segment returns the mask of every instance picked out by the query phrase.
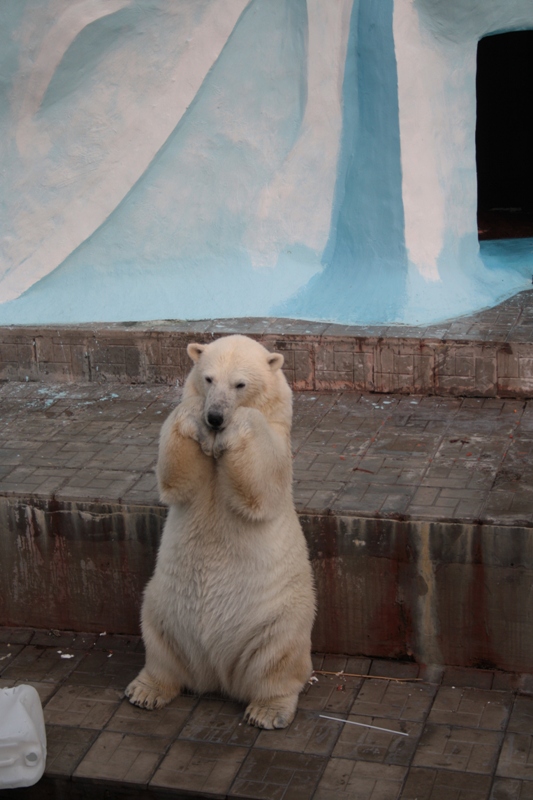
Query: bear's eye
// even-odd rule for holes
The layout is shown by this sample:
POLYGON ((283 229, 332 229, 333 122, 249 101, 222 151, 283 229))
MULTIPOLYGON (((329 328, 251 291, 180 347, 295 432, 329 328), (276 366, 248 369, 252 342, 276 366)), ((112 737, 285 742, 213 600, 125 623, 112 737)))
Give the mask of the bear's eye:
POLYGON ((238 389, 242 389, 245 388, 245 384, 244 382, 240 382, 236 384, 236 388, 238 389))
POLYGON ((205 380, 206 382, 210 384, 212 383, 213 379, 211 377, 207 377, 206 375, 205 380))

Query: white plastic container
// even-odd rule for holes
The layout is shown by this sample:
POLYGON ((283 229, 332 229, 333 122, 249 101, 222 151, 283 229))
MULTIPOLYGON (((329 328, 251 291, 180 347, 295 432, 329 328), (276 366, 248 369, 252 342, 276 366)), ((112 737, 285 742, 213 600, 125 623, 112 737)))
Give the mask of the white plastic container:
POLYGON ((37 783, 44 773, 46 758, 46 735, 42 708, 39 696, 35 688, 29 685, 20 685, 12 688, 0 689, 0 789, 24 787, 37 783))

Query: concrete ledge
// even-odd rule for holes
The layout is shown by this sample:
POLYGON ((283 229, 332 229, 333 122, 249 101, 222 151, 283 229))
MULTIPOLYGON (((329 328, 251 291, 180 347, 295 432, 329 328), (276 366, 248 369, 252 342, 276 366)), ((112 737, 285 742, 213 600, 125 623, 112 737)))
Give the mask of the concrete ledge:
POLYGON ((190 341, 208 341, 217 336, 237 332, 253 336, 269 348, 285 352, 285 373, 295 390, 330 391, 344 389, 384 393, 423 394, 488 397, 528 397, 533 395, 533 292, 527 291, 514 297, 497 307, 479 314, 428 327, 389 326, 351 327, 297 320, 267 319, 216 320, 189 322, 122 323, 69 326, 14 326, 0 328, 0 380, 115 382, 130 383, 182 383, 191 366, 185 348, 190 341))
MULTIPOLYGON (((528 672, 533 662, 533 621, 530 611, 530 593, 533 580, 533 527, 375 519, 350 516, 300 515, 308 542, 318 590, 318 614, 312 643, 315 651, 412 659, 421 664, 440 664, 501 669, 513 672, 528 672)), ((138 634, 142 590, 152 572, 166 510, 161 507, 74 502, 0 497, 0 524, 5 534, 0 539, 0 558, 4 587, 0 600, 0 615, 4 625, 129 634, 138 634)))

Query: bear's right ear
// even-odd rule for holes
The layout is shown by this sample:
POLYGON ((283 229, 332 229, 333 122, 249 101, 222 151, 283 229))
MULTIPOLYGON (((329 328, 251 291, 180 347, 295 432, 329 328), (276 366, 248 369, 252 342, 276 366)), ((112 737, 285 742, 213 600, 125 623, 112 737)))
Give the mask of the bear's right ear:
POLYGON ((283 366, 284 360, 284 356, 279 353, 270 353, 267 361, 270 368, 273 372, 277 371, 283 366))
POLYGON ((190 343, 187 347, 187 352, 189 356, 194 363, 197 363, 200 356, 205 350, 205 346, 197 343, 190 343))

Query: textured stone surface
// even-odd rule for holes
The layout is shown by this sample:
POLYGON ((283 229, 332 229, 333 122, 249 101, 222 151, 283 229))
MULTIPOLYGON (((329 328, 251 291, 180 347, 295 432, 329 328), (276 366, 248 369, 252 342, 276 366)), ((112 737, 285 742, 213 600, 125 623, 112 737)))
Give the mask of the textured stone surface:
POLYGON ((533 676, 504 674, 491 670, 460 670, 461 686, 444 683, 451 671, 423 669, 412 663, 314 654, 315 673, 301 695, 295 719, 286 730, 260 731, 243 723, 244 705, 213 695, 200 697, 185 693, 163 709, 151 712, 131 706, 121 695, 129 676, 118 669, 111 681, 101 679, 102 657, 142 658, 142 645, 138 637, 96 636, 25 629, 0 629, 0 639, 13 657, 0 662, 0 687, 16 685, 15 675, 30 675, 27 665, 34 664, 37 649, 48 668, 45 681, 24 678, 39 690, 44 709, 48 746, 47 770, 42 781, 19 796, 29 798, 125 796, 159 799, 170 796, 287 800, 533 800, 533 735, 531 727, 532 698, 518 689, 509 692, 496 687, 506 684, 532 686, 533 676), (82 660, 62 659, 56 641, 74 643, 82 660), (485 688, 478 688, 483 674, 485 688))

